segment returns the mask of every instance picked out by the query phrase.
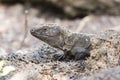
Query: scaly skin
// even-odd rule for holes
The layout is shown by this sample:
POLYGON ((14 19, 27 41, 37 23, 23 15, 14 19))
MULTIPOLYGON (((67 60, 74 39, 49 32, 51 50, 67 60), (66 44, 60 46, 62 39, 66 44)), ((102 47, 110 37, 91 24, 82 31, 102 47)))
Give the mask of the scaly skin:
POLYGON ((64 51, 65 57, 71 58, 70 57, 74 58, 78 60, 79 59, 85 59, 86 56, 87 58, 90 54, 89 52, 91 49, 91 44, 90 39, 93 35, 83 33, 77 34, 79 33, 73 33, 63 28, 59 25, 51 24, 48 24, 44 25, 37 25, 36 27, 32 28, 30 32, 31 32, 32 35, 48 44, 63 51, 64 51))

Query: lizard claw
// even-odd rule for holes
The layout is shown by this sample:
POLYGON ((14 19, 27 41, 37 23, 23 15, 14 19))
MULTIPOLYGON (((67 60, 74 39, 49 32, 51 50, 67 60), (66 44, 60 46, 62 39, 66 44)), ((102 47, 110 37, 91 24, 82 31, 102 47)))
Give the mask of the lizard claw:
POLYGON ((55 60, 60 60, 64 58, 65 56, 63 52, 58 52, 54 54, 53 57, 55 60))

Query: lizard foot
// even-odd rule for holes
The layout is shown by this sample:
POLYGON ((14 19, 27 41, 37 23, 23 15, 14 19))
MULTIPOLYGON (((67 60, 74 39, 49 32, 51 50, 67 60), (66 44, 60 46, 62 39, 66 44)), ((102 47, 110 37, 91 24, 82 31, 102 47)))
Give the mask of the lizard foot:
POLYGON ((54 54, 53 57, 54 60, 61 60, 65 57, 64 52, 58 52, 54 54))

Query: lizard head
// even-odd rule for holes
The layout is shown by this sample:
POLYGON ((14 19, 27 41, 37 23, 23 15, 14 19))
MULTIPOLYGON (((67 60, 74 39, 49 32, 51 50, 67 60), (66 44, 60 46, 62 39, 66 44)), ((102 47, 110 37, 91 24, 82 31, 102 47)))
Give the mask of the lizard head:
POLYGON ((59 27, 61 26, 52 24, 48 24, 46 25, 37 25, 37 27, 32 28, 30 31, 32 35, 41 40, 45 42, 54 47, 58 47, 59 48, 63 46, 64 42, 63 38, 64 40, 64 31, 63 33, 64 30, 59 27))

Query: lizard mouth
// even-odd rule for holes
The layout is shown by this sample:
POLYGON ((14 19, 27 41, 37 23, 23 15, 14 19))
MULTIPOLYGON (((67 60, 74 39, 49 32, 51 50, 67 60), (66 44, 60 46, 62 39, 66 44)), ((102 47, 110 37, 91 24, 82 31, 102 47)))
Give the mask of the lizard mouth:
POLYGON ((55 36, 45 35, 40 35, 42 34, 37 35, 33 34, 34 36, 40 39, 48 39, 49 37, 49 39, 54 37, 55 36))

